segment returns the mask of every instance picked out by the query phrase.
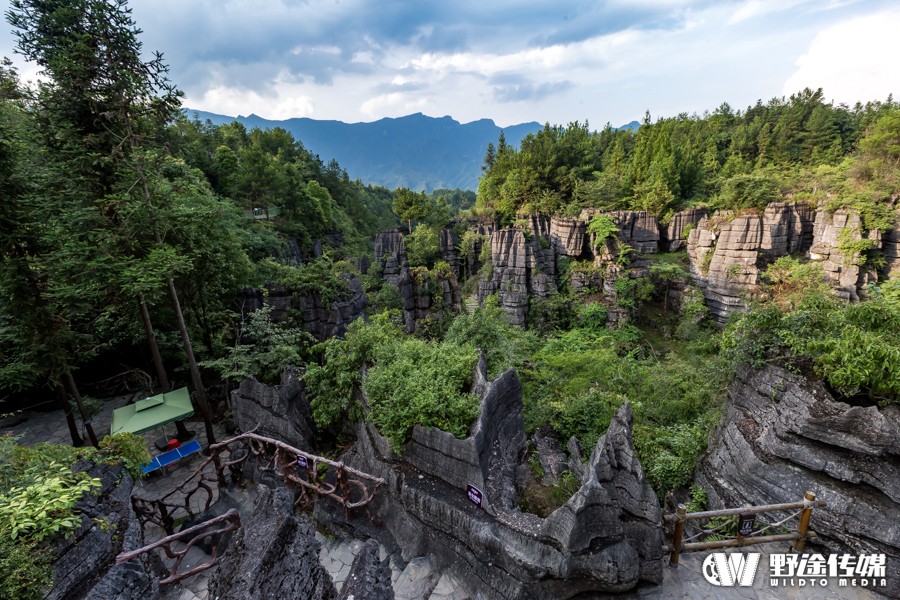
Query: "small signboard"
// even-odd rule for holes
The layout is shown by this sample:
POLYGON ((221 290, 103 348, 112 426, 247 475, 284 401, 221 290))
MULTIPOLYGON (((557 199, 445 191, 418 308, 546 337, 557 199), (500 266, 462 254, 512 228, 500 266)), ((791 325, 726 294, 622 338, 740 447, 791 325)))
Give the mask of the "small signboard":
POLYGON ((297 465, 299 469, 307 469, 308 467, 308 461, 306 457, 301 455, 298 455, 297 460, 297 465))
POLYGON ((467 496, 470 501, 476 505, 481 508, 483 501, 483 494, 481 490, 474 486, 468 483, 467 488, 467 496))
POLYGON ((739 516, 738 531, 738 535, 745 537, 752 534, 754 528, 756 515, 753 513, 741 513, 739 516))

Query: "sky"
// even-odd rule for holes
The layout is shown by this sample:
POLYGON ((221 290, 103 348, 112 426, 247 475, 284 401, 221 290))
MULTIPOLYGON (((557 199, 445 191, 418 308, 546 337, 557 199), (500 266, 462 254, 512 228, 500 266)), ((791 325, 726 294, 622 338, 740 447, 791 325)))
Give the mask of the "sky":
MULTIPOLYGON (((648 110, 653 118, 713 110, 725 101, 737 109, 809 88, 823 88, 826 98, 841 103, 886 99, 890 92, 900 96, 900 63, 895 34, 900 30, 900 4, 895 0, 618 0, 515 2, 507 0, 451 1, 441 0, 130 0, 146 51, 161 51, 171 69, 171 79, 185 94, 184 106, 232 116, 254 114, 271 119, 302 117, 359 122, 420 112, 433 117, 450 116, 463 123, 489 117, 502 127, 529 121, 563 124, 578 120, 600 129, 607 121, 616 126, 641 119, 648 110)), ((24 80, 36 78, 37 69, 13 55, 15 40, 7 24, 0 31, 0 54, 14 58, 24 80)))

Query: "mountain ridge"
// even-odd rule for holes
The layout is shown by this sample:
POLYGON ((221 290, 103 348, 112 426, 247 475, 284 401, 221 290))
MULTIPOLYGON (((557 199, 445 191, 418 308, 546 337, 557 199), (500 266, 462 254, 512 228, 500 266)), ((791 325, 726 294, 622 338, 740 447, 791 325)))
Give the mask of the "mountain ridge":
POLYGON ((193 109, 184 109, 186 116, 218 125, 236 121, 249 128, 257 127, 265 129, 280 127, 292 133, 303 146, 326 162, 334 158, 353 179, 390 188, 402 187, 430 191, 441 188, 476 190, 487 145, 496 141, 502 130, 509 145, 517 146, 526 135, 539 130, 544 126, 534 121, 501 128, 488 118, 461 124, 450 116, 430 117, 420 112, 400 117, 385 117, 376 121, 351 123, 335 120, 319 120, 303 117, 280 120, 266 119, 252 113, 235 117, 193 109))

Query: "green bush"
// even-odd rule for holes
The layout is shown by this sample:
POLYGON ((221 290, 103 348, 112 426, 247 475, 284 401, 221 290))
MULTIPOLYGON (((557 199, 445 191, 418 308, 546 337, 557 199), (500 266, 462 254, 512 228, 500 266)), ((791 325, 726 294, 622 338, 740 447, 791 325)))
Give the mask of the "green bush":
POLYGON ((53 554, 41 548, 34 542, 21 539, 14 541, 5 535, 0 535, 0 598, 4 598, 20 600, 38 600, 46 597, 46 592, 52 582, 51 558, 53 554))
POLYGON ((406 250, 408 263, 410 267, 428 267, 434 264, 440 253, 439 232, 437 228, 423 223, 417 225, 412 233, 404 238, 404 245, 406 250))
POLYGON ((604 214, 595 214, 592 218, 586 229, 587 233, 596 236, 594 242, 595 248, 599 249, 606 243, 607 239, 615 235, 619 230, 612 218, 604 214))
POLYGON ((143 476, 142 466, 150 462, 151 456, 147 448, 146 440, 141 436, 130 433, 119 433, 112 435, 106 435, 99 443, 101 452, 107 460, 122 461, 125 467, 136 482, 143 476))
POLYGON ((478 353, 473 345, 435 344, 414 338, 403 338, 393 346, 390 355, 382 355, 368 371, 363 385, 371 410, 370 419, 388 440, 395 451, 399 453, 408 439, 414 425, 439 428, 461 439, 467 435, 469 426, 478 415, 479 403, 477 396, 468 392, 478 353))

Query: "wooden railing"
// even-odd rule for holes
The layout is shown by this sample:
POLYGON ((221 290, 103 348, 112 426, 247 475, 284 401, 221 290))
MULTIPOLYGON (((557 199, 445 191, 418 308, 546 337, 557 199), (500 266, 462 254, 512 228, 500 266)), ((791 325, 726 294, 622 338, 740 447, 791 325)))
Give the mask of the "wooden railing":
POLYGON ((794 541, 794 551, 801 552, 806 541, 815 537, 815 533, 808 530, 813 508, 828 506, 824 500, 817 500, 813 492, 807 491, 803 500, 798 502, 700 512, 688 513, 684 504, 679 504, 674 514, 665 515, 664 520, 674 527, 671 546, 664 546, 664 551, 670 552, 670 566, 677 567, 681 553, 700 550, 742 546, 782 541, 794 541), (779 521, 756 528, 756 515, 773 512, 784 512, 795 511, 779 521), (690 536, 685 538, 686 525, 692 521, 698 521, 699 531, 691 532, 690 536), (795 519, 799 519, 796 528, 792 531, 781 533, 773 533, 778 529, 788 529, 785 525, 795 519), (711 537, 719 538, 714 540, 703 541, 711 537))
POLYGON ((159 581, 160 584, 173 583, 196 574, 214 566, 219 562, 219 546, 223 535, 241 528, 240 515, 234 508, 224 514, 136 550, 119 554, 116 558, 116 564, 123 564, 161 548, 167 557, 174 560, 167 576, 159 581), (179 569, 183 560, 194 545, 208 538, 211 544, 211 559, 188 570, 179 573, 179 569), (183 544, 184 540, 188 540, 180 549, 176 549, 175 543, 183 544), (218 528, 210 530, 210 528, 221 523, 224 525, 218 528))
POLYGON ((165 495, 155 498, 132 497, 132 503, 142 527, 149 523, 157 524, 170 536, 174 534, 175 521, 182 519, 190 519, 208 510, 216 498, 215 491, 227 484, 229 480, 240 483, 244 477, 243 467, 251 456, 260 472, 272 472, 289 486, 299 487, 302 493, 298 501, 311 498, 313 494, 330 498, 344 507, 350 513, 353 509, 367 505, 385 482, 382 478, 376 477, 338 462, 297 449, 285 443, 249 432, 210 446, 208 450, 210 456, 184 482, 165 495))

